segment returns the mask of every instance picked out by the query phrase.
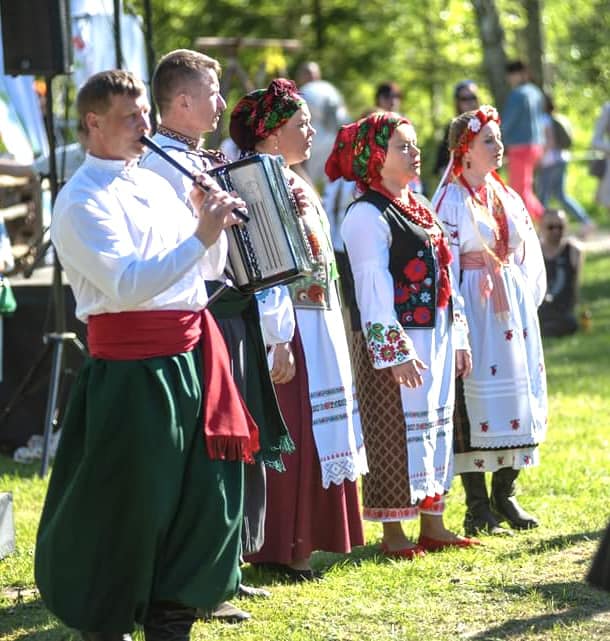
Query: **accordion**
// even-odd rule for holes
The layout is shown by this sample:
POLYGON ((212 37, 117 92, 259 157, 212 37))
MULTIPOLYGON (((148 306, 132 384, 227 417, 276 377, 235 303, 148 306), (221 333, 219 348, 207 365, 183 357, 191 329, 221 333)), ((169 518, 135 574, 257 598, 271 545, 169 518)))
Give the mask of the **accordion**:
POLYGON ((291 282, 312 271, 313 255, 298 213, 298 209, 283 172, 281 158, 265 154, 256 154, 242 160, 212 169, 209 173, 225 191, 234 191, 245 201, 250 219, 248 223, 237 225, 228 229, 228 254, 227 269, 235 287, 245 293, 252 293, 272 286, 291 282))

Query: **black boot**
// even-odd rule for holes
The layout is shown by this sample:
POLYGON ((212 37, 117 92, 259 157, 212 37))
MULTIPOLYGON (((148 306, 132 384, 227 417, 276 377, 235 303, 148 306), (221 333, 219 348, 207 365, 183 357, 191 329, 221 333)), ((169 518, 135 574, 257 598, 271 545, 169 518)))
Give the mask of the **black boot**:
POLYGON ((512 468, 503 468, 493 473, 492 477, 491 506, 500 519, 508 521, 513 528, 519 530, 533 529, 539 526, 538 520, 533 516, 525 511, 519 504, 516 498, 516 480, 520 470, 512 468))
POLYGON ((81 631, 81 634, 84 640, 85 641, 132 641, 131 635, 127 633, 116 633, 94 632, 89 632, 81 631))
POLYGON ((196 612, 195 608, 186 607, 179 604, 166 602, 159 602, 151 604, 148 614, 144 623, 144 633, 146 641, 188 641, 190 637, 190 631, 196 617, 196 612))
POLYGON ((464 529, 466 536, 471 537, 481 533, 485 533, 493 535, 512 535, 511 531, 501 527, 491 510, 485 479, 484 472, 472 472, 460 474, 465 492, 467 509, 464 520, 464 529))

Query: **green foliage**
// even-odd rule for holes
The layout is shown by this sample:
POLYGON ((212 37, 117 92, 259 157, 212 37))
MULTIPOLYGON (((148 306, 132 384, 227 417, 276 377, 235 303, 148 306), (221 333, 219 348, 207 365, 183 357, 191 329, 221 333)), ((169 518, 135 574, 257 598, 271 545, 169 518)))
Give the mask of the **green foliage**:
MULTIPOLYGON (((472 78, 480 85, 483 101, 491 101, 482 64, 482 55, 474 11, 469 0, 371 0, 364 2, 357 0, 219 0, 205 3, 200 0, 152 0, 154 47, 158 56, 176 47, 193 47, 197 36, 296 38, 303 44, 299 52, 283 53, 275 49, 240 49, 239 60, 258 86, 266 84, 272 75, 287 74, 293 78, 299 63, 312 58, 320 62, 324 77, 340 87, 354 118, 373 105, 375 85, 392 79, 403 88, 402 110, 415 124, 423 150, 423 177, 432 189, 437 179, 430 174, 437 146, 445 124, 454 115, 453 86, 461 79, 472 78)), ((549 86, 554 92, 557 109, 572 121, 575 139, 574 150, 577 155, 588 150, 594 121, 602 104, 610 95, 610 40, 610 16, 606 0, 546 0, 543 4, 543 27, 545 42, 545 61, 549 86)), ((506 37, 505 47, 509 58, 524 57, 526 17, 523 0, 496 0, 506 37)), ((233 86, 228 96, 230 109, 243 92, 243 87, 233 86)), ((593 187, 586 186, 584 203, 593 213, 593 187)), ((207 52, 226 64, 228 59, 226 51, 212 49, 207 52)), ((141 12, 141 3, 134 0, 131 8, 141 12)))

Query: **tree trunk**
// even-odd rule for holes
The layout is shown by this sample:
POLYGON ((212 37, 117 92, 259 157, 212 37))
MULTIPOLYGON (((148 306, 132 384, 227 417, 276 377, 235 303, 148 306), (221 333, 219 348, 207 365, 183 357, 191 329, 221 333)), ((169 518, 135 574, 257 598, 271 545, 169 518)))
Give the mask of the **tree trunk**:
POLYGON ((533 81, 541 87, 545 87, 544 52, 544 45, 542 23, 543 0, 524 0, 524 6, 527 16, 527 26, 525 30, 527 45, 529 67, 532 74, 533 81))
POLYGON ((504 31, 501 25, 498 11, 494 0, 472 0, 472 4, 476 14, 478 27, 483 50, 484 64, 488 80, 497 108, 502 109, 508 94, 505 68, 507 60, 504 48, 504 31))
POLYGON ((325 43, 325 33, 324 35, 325 28, 322 7, 322 0, 313 0, 313 10, 315 34, 316 35, 315 42, 315 47, 318 54, 323 50, 325 43))

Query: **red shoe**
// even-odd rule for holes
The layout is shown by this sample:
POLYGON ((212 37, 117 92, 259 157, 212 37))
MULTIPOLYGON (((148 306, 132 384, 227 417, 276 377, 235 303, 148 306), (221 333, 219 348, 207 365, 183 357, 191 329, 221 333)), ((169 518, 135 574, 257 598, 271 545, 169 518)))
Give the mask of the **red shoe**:
POLYGON ((420 535, 418 541, 418 545, 425 550, 430 552, 434 552, 451 547, 456 547, 463 548, 481 545, 481 541, 475 538, 469 537, 461 537, 452 541, 446 541, 420 535))
POLYGON ((390 557, 412 560, 417 557, 425 557, 426 551, 423 546, 419 545, 419 544, 395 550, 390 550, 386 543, 382 541, 381 546, 381 550, 384 555, 390 557))

